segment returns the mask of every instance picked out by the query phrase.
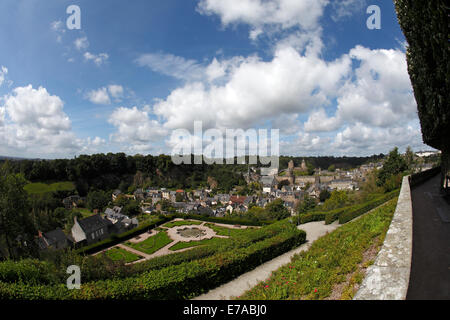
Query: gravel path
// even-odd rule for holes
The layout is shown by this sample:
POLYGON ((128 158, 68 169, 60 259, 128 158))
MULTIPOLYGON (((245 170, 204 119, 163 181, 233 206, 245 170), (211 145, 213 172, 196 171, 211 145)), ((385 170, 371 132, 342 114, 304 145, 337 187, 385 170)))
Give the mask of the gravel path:
POLYGON ((250 289, 260 282, 269 278, 273 271, 290 262, 292 257, 296 254, 309 249, 309 248, 313 242, 322 236, 334 230, 340 226, 337 221, 329 225, 325 225, 323 220, 316 222, 311 222, 298 226, 299 229, 306 231, 307 235, 307 242, 302 245, 271 260, 259 266, 253 270, 243 274, 237 278, 223 285, 193 299, 194 300, 228 300, 235 296, 240 296, 246 291, 250 289))

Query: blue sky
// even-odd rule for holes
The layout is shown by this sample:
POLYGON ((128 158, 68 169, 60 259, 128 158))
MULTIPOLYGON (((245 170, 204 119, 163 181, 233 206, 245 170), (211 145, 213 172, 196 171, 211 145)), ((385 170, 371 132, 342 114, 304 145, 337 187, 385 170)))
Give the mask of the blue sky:
POLYGON ((0 155, 52 158, 99 152, 153 153, 170 153, 175 141, 170 137, 173 130, 181 128, 192 129, 193 121, 202 121, 204 128, 273 128, 280 129, 280 153, 294 155, 366 155, 388 151, 396 145, 403 149, 410 144, 415 150, 430 149, 422 144, 415 103, 404 59, 404 38, 397 22, 392 1, 345 0, 341 1, 313 0, 180 0, 152 1, 147 0, 71 1, 3 0, 0 6, 0 155), (366 27, 367 7, 375 3, 381 8, 381 30, 370 30, 366 27), (66 7, 77 4, 81 10, 81 30, 68 30, 66 7))

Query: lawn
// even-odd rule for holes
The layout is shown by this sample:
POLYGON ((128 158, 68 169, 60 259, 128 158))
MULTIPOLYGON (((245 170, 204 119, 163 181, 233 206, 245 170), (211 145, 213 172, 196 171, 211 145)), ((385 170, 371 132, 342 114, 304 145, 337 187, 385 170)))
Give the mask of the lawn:
POLYGON ((176 226, 189 225, 199 225, 203 223, 202 221, 186 220, 182 220, 184 221, 177 221, 169 222, 163 225, 164 227, 171 228, 176 226))
POLYGON ((362 282, 365 269, 372 263, 374 258, 363 258, 365 253, 371 251, 375 257, 383 242, 395 210, 397 199, 393 200, 354 221, 348 223, 315 241, 309 250, 296 255, 292 258, 291 262, 275 271, 267 281, 261 282, 238 298, 244 300, 289 300, 324 299, 333 294, 333 299, 351 299, 355 293, 356 285, 362 282), (338 283, 342 289, 338 290, 338 283))
POLYGON ((124 249, 118 247, 114 247, 106 251, 105 254, 110 258, 115 261, 124 260, 124 262, 128 263, 136 261, 140 259, 141 259, 141 257, 135 254, 124 249))
POLYGON ((174 251, 180 250, 186 248, 194 247, 196 246, 214 244, 223 241, 227 239, 219 238, 211 238, 213 239, 208 239, 197 241, 183 242, 179 242, 169 248, 169 250, 174 251))
POLYGON ((160 232, 153 236, 152 236, 141 242, 136 243, 126 242, 125 245, 145 253, 149 254, 153 254, 153 253, 167 245, 173 241, 167 234, 166 232, 160 232))
POLYGON ((79 212, 83 215, 82 216, 83 219, 88 217, 94 215, 94 213, 88 209, 86 208, 76 208, 73 210, 79 212))
POLYGON ((237 229, 220 226, 210 223, 208 223, 204 225, 215 231, 217 235, 225 236, 229 236, 232 237, 241 233, 247 229, 237 229))
POLYGON ((30 194, 40 194, 57 191, 70 191, 75 190, 75 186, 74 186, 73 182, 67 181, 65 182, 59 182, 50 184, 40 183, 30 183, 24 186, 24 190, 28 192, 30 194))

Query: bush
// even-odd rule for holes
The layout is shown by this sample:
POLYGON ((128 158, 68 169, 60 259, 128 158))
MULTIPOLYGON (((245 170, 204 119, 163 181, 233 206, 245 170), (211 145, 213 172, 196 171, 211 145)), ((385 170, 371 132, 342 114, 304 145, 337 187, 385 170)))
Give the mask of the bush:
POLYGON ((177 257, 166 256, 154 261, 148 261, 134 268, 144 272, 134 277, 128 277, 121 279, 112 279, 83 283, 80 290, 67 290, 64 284, 51 286, 35 285, 21 282, 11 283, 0 282, 0 299, 132 299, 186 299, 191 298, 228 281, 253 268, 303 243, 307 234, 286 221, 281 221, 265 228, 242 234, 233 247, 216 247, 216 254, 210 255, 208 249, 197 248, 195 252, 180 253, 177 257), (196 255, 204 255, 201 259, 191 261, 187 259, 196 257, 196 255), (243 240, 262 239, 261 241, 242 243, 243 240), (153 270, 147 270, 142 266, 149 267, 153 264, 157 268, 153 270), (171 260, 178 264, 163 267, 171 260))
POLYGON ((110 237, 101 241, 81 248, 76 250, 76 253, 81 254, 91 254, 95 253, 119 243, 130 239, 136 236, 154 228, 155 227, 172 220, 172 217, 159 216, 157 220, 152 221, 142 224, 138 227, 123 233, 119 234, 114 234, 110 237))
POLYGON ((374 200, 358 205, 351 207, 351 209, 346 210, 339 215, 339 224, 343 224, 357 217, 390 200, 398 196, 400 190, 395 190, 388 193, 374 200))

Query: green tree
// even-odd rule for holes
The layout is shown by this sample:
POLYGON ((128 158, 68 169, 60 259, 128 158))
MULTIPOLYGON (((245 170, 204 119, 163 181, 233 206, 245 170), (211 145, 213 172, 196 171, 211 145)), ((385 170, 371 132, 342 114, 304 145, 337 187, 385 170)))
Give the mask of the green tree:
POLYGON ((331 193, 326 189, 325 189, 320 192, 319 197, 320 202, 324 202, 325 201, 331 197, 331 193))
POLYGON ((8 254, 10 258, 15 258, 32 254, 35 250, 33 238, 37 231, 31 218, 27 192, 23 188, 27 182, 21 174, 5 174, 3 170, 0 173, 0 237, 3 238, 6 245, 8 254))
POLYGON ((97 209, 102 210, 108 205, 110 197, 107 193, 99 190, 100 191, 92 191, 88 193, 87 198, 87 205, 90 210, 94 210, 97 209))
POLYGON ((333 172, 337 169, 336 168, 335 165, 331 165, 328 167, 328 171, 333 172))
POLYGON ((137 201, 131 201, 131 202, 124 206, 122 210, 122 213, 129 216, 135 216, 141 213, 141 210, 139 205, 137 201))
POLYGON ((404 157, 407 169, 408 170, 410 171, 414 171, 416 164, 414 152, 412 150, 410 146, 409 145, 406 149, 406 151, 404 157))
POLYGON ((349 198, 347 192, 344 190, 333 190, 331 194, 330 198, 326 200, 322 206, 323 209, 327 210, 331 210, 343 207, 349 203, 349 198))
POLYGON ((403 157, 399 153, 396 146, 389 154, 382 168, 378 174, 378 178, 377 182, 378 186, 383 186, 388 178, 394 175, 397 175, 403 172, 407 169, 407 165, 403 157))
POLYGON ((290 216, 290 214, 288 210, 284 205, 282 200, 280 199, 276 199, 266 205, 265 210, 267 211, 269 219, 274 220, 281 220, 290 216))
POLYGON ((304 214, 313 209, 316 207, 316 200, 308 195, 307 193, 304 197, 304 198, 297 208, 297 212, 300 214, 304 214))

